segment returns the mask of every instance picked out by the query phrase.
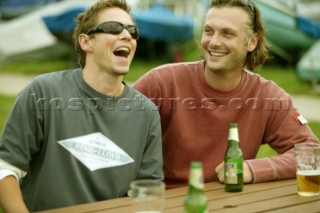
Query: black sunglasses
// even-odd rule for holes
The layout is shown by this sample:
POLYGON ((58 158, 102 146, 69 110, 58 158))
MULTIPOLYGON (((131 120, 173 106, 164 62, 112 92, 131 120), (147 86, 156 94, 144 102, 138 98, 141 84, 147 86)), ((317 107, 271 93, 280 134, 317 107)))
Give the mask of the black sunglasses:
POLYGON ((118 35, 125 29, 129 32, 132 38, 137 40, 139 37, 139 31, 136 25, 124 25, 121 23, 113 21, 108 21, 110 22, 105 22, 98 25, 89 30, 86 34, 89 35, 96 33, 100 33, 101 32, 110 34, 114 35, 118 35))

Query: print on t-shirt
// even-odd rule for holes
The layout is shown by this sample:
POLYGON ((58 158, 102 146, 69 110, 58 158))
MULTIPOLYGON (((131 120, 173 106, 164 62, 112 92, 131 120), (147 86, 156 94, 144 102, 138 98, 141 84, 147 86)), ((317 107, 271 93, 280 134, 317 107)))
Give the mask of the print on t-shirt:
POLYGON ((113 167, 128 164, 135 161, 123 150, 107 137, 98 131, 97 133, 93 133, 88 135, 67 139, 59 141, 57 142, 61 145, 73 155, 81 162, 90 170, 93 171, 99 169, 113 167))

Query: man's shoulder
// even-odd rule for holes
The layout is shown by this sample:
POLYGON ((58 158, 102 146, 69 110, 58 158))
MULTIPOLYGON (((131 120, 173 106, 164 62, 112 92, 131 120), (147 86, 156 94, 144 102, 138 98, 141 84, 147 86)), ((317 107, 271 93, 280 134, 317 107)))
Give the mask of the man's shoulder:
POLYGON ((164 81, 168 82, 173 81, 178 81, 182 80, 183 81, 190 78, 191 77, 197 76, 198 71, 204 69, 204 62, 202 61, 196 61, 192 62, 188 62, 174 63, 164 64, 154 68, 142 77, 149 79, 156 79, 159 81, 164 81))
POLYGON ((172 63, 164 64, 154 68, 153 71, 160 72, 173 72, 171 71, 177 72, 185 70, 193 70, 199 66, 202 66, 204 62, 202 61, 191 61, 193 62, 188 62, 172 63))
POLYGON ((35 78, 34 80, 41 82, 48 82, 46 81, 52 82, 54 80, 66 80, 70 78, 72 78, 78 73, 76 72, 80 72, 80 71, 79 67, 78 69, 66 70, 57 71, 48 73, 42 74, 36 77, 35 78))
POLYGON ((246 70, 248 78, 248 82, 256 89, 258 88, 262 94, 264 94, 274 96, 288 96, 287 92, 282 88, 275 82, 272 80, 267 79, 262 76, 258 73, 256 73, 246 70))
POLYGON ((76 76, 78 76, 80 71, 79 69, 76 69, 72 70, 65 70, 48 73, 39 75, 34 78, 23 90, 25 92, 29 93, 30 91, 35 92, 45 92, 47 91, 51 93, 55 91, 67 91, 69 87, 71 87, 76 81, 76 76))
POLYGON ((133 98, 135 102, 141 103, 143 106, 149 109, 156 110, 157 108, 157 107, 149 98, 139 91, 133 87, 128 85, 127 84, 127 88, 130 90, 131 98, 133 98))

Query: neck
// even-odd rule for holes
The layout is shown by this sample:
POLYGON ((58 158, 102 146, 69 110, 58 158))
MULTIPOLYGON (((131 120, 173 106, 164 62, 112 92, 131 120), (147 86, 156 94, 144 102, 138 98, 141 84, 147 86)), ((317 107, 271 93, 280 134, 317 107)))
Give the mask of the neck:
POLYGON ((242 76, 242 70, 240 70, 229 72, 209 70, 206 66, 205 71, 205 78, 207 83, 213 88, 219 91, 224 92, 229 92, 236 88, 239 83, 240 83, 242 76))
POLYGON ((96 71, 93 69, 84 68, 82 71, 84 80, 88 85, 98 92, 102 94, 115 97, 120 96, 123 92, 125 87, 123 83, 122 84, 123 76, 119 75, 112 75, 109 73, 100 71, 96 71))

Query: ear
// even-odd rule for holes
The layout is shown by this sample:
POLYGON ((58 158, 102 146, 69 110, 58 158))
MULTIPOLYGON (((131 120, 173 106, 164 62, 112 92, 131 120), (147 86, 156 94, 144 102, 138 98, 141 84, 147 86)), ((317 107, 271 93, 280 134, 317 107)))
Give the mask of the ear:
POLYGON ((90 52, 92 50, 91 41, 89 36, 85 34, 80 34, 79 37, 79 43, 82 49, 86 52, 90 52))
POLYGON ((248 43, 247 51, 249 52, 253 52, 256 47, 258 43, 258 37, 257 33, 254 33, 251 37, 248 43))

